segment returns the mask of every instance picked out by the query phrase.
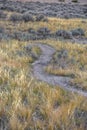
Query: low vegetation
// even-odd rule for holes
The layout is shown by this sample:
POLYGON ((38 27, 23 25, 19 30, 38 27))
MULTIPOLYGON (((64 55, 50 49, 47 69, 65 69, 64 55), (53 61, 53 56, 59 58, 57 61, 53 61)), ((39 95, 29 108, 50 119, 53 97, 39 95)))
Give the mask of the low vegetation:
POLYGON ((62 76, 69 77, 71 78, 71 80, 69 84, 72 86, 85 90, 87 90, 87 71, 86 73, 87 67, 87 62, 85 57, 87 54, 87 45, 82 45, 69 43, 69 42, 65 44, 61 42, 62 43, 58 43, 58 46, 56 48, 58 49, 56 53, 54 54, 52 59, 48 66, 47 68, 46 66, 46 71, 51 74, 62 76))
POLYGON ((69 77, 71 78, 70 83, 72 88, 74 86, 87 92, 87 62, 86 58, 87 54, 87 44, 81 44, 74 42, 70 39, 65 39, 53 37, 51 38, 47 37, 46 39, 39 39, 29 40, 31 39, 25 40, 25 35, 21 35, 23 40, 17 38, 12 35, 19 32, 22 33, 28 32, 26 33, 28 34, 30 30, 33 33, 40 31, 39 29, 46 28, 48 33, 54 34, 56 31, 61 30, 69 31, 80 28, 84 31, 84 35, 76 36, 77 39, 84 38, 84 40, 87 36, 87 28, 86 30, 87 23, 87 19, 64 19, 49 17, 46 19, 40 15, 38 18, 34 17, 36 20, 32 22, 25 18, 25 21, 21 20, 17 15, 19 14, 14 15, 14 12, 9 11, 3 11, 6 15, 6 20, 0 17, 0 129, 3 130, 72 130, 70 129, 77 130, 87 130, 87 102, 86 97, 74 93, 68 92, 62 89, 61 90, 61 86, 53 86, 43 82, 37 80, 33 75, 32 63, 40 56, 41 52, 40 48, 35 46, 31 47, 31 44, 36 43, 46 44, 50 45, 56 49, 56 53, 53 56, 51 61, 45 70, 46 71, 51 74, 69 77), (14 22, 15 17, 17 21, 14 22), (27 48, 28 45, 31 48, 27 48))

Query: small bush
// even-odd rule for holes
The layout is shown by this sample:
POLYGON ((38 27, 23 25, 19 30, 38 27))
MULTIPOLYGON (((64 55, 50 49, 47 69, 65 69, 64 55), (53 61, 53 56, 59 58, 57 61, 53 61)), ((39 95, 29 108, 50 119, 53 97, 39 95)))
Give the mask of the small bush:
POLYGON ((8 35, 3 27, 0 27, 0 40, 8 40, 9 39, 9 35, 8 35))
POLYGON ((5 31, 6 30, 2 27, 0 27, 0 33, 4 33, 5 31))
POLYGON ((40 28, 37 30, 38 34, 47 35, 51 34, 50 33, 50 31, 47 27, 43 27, 41 28, 40 28))
POLYGON ((24 13, 22 17, 25 22, 30 22, 28 21, 34 22, 34 20, 33 16, 28 13, 24 13))
POLYGON ((0 40, 8 40, 12 38, 8 35, 9 34, 4 33, 0 33, 0 40))
POLYGON ((36 16, 36 21, 42 21, 47 22, 48 20, 44 15, 40 14, 41 15, 36 16))
POLYGON ((56 32, 56 36, 62 37, 66 39, 72 39, 72 33, 68 31, 63 30, 59 30, 56 32))
POLYGON ((7 15, 7 14, 2 11, 0 11, 0 18, 2 19, 6 19, 7 15))
POLYGON ((65 49, 63 49, 59 51, 57 57, 58 55, 58 59, 64 58, 63 59, 69 58, 68 57, 68 51, 65 49))
POLYGON ((14 34, 13 38, 19 40, 19 41, 23 41, 36 40, 38 38, 36 34, 31 34, 27 32, 22 32, 18 31, 20 32, 14 32, 13 36, 14 34))
POLYGON ((14 22, 18 21, 22 21, 22 16, 17 14, 13 14, 10 16, 10 20, 14 22))
POLYGON ((85 36, 85 31, 83 29, 79 28, 71 30, 73 36, 85 36))
POLYGON ((28 32, 32 34, 36 34, 36 32, 33 28, 29 28, 28 31, 28 32))
POLYGON ((18 40, 20 41, 24 40, 23 41, 27 40, 26 41, 30 38, 29 37, 28 33, 26 33, 18 31, 19 32, 14 32, 14 34, 13 38, 18 40))

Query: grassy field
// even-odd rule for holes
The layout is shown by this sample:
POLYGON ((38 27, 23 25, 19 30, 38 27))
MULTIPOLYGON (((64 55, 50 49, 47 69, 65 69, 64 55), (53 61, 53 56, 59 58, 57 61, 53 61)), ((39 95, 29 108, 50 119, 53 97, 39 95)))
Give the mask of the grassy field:
MULTIPOLYGON (((87 45, 80 44, 76 43, 74 44, 69 41, 60 40, 56 39, 51 39, 31 41, 20 41, 13 39, 15 40, 1 40, 0 43, 0 124, 0 130, 4 130, 3 126, 9 130, 86 130, 87 126, 87 102, 86 97, 81 96, 73 93, 62 90, 60 86, 52 86, 40 81, 37 81, 32 75, 32 63, 41 55, 41 51, 38 47, 34 47, 30 50, 36 57, 32 56, 29 52, 26 51, 25 46, 31 44, 39 42, 43 44, 48 44, 54 47, 58 51, 53 55, 53 59, 46 69, 49 73, 57 75, 69 76, 73 76, 75 77, 71 80, 71 84, 76 84, 78 89, 80 88, 87 91, 87 45), (68 57, 66 57, 66 60, 60 58, 60 64, 53 64, 57 57, 59 53, 62 49, 67 50, 68 53, 68 57), (65 67, 60 67, 64 64, 68 66, 65 67)), ((25 31, 29 28, 33 28, 36 30, 41 27, 45 27, 49 28, 53 32, 60 29, 69 30, 76 28, 81 28, 85 30, 85 35, 87 38, 87 20, 84 19, 84 24, 82 19, 67 19, 47 18, 50 20, 47 22, 33 22, 35 23, 29 22, 26 23, 22 22, 14 23, 10 21, 0 20, 0 26, 8 29, 11 33, 15 31, 25 31)), ((10 11, 9 14, 10 16, 10 11)))

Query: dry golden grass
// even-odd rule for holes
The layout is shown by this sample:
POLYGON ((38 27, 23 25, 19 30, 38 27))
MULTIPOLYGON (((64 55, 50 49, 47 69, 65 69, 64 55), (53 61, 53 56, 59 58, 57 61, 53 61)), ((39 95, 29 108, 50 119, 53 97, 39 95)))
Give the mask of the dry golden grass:
MULTIPOLYGON (((63 90, 58 86, 52 86, 42 82, 36 80, 31 74, 32 69, 31 64, 34 60, 31 56, 27 55, 24 55, 20 56, 18 52, 24 52, 23 47, 31 43, 33 44, 33 41, 25 42, 14 40, 10 40, 12 41, 1 41, 0 44, 0 118, 6 122, 6 121, 3 117, 7 118, 7 123, 9 126, 9 130, 29 130, 27 129, 36 130, 70 130, 70 129, 77 130, 86 130, 87 126, 86 123, 87 111, 87 101, 85 97, 79 96, 76 94, 67 92, 63 90), (81 111, 81 114, 78 116, 75 115, 76 110, 81 111), (84 117, 83 118, 82 113, 85 113, 86 113, 84 117)), ((40 42, 43 44, 45 43, 50 45, 59 50, 63 48, 68 50, 69 52, 69 58, 75 55, 75 59, 81 60, 78 62, 80 63, 73 66, 72 67, 72 72, 77 75, 77 74, 81 77, 72 82, 79 82, 85 84, 85 89, 87 89, 87 82, 85 82, 85 78, 87 77, 87 63, 86 59, 87 53, 87 45, 73 44, 68 41, 64 42, 65 41, 52 40, 46 39, 48 40, 43 40, 35 41, 36 43, 40 42), (77 67, 82 63, 85 68, 85 72, 83 71, 80 72, 77 67)), ((87 21, 83 25, 81 19, 75 19, 69 20, 59 19, 49 18, 49 22, 47 23, 41 22, 38 24, 37 22, 31 23, 31 22, 24 24, 26 23, 16 23, 15 26, 12 22, 6 21, 0 21, 0 25, 11 29, 11 31, 18 30, 25 30, 31 27, 35 29, 37 29, 41 27, 47 27, 53 31, 53 32, 57 30, 58 29, 70 29, 80 27, 86 30, 85 34, 86 34, 87 37, 87 29, 86 31, 87 21)), ((60 75, 66 75, 67 73, 71 73, 70 68, 64 70, 63 69, 59 70, 60 69, 56 70, 56 72, 60 75)), ((41 51, 37 49, 39 48, 33 48, 34 52, 38 53, 41 51)), ((56 73, 55 72, 50 69, 48 73, 56 73)), ((2 126, 0 126, 1 128, 2 130, 2 126)), ((4 123, 1 124, 4 125, 4 123)))
MULTIPOLYGON (((75 28, 81 28, 85 30, 85 34, 87 37, 87 31, 86 27, 87 25, 87 21, 85 18, 84 20, 80 19, 67 19, 53 18, 47 18, 49 19, 48 22, 39 22, 39 25, 38 22, 27 22, 26 24, 23 22, 17 22, 14 24, 13 22, 9 21, 5 21, 1 20, 0 22, 0 26, 3 26, 3 24, 5 28, 8 28, 12 30, 10 31, 14 32, 16 29, 16 31, 18 30, 22 31, 27 30, 30 28, 32 28, 36 30, 39 28, 43 27, 47 27, 53 32, 54 32, 60 29, 67 30, 71 30, 75 28)), ((10 13, 9 14, 10 16, 10 13)))

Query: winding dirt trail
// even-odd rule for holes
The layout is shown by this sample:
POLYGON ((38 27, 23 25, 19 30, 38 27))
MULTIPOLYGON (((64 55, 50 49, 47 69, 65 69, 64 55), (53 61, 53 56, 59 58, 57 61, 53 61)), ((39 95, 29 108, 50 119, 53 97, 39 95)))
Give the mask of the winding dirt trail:
POLYGON ((87 97, 87 91, 83 91, 79 89, 74 88, 68 85, 68 83, 70 79, 69 77, 58 76, 52 75, 49 74, 44 71, 45 68, 48 64, 52 58, 52 55, 57 51, 52 47, 50 46, 45 44, 37 43, 38 44, 33 44, 30 46, 37 46, 41 49, 42 53, 38 60, 37 60, 32 64, 33 68, 33 73, 34 77, 38 79, 39 80, 46 82, 51 85, 56 85, 56 86, 58 85, 62 88, 73 93, 76 93, 81 95, 87 97))

